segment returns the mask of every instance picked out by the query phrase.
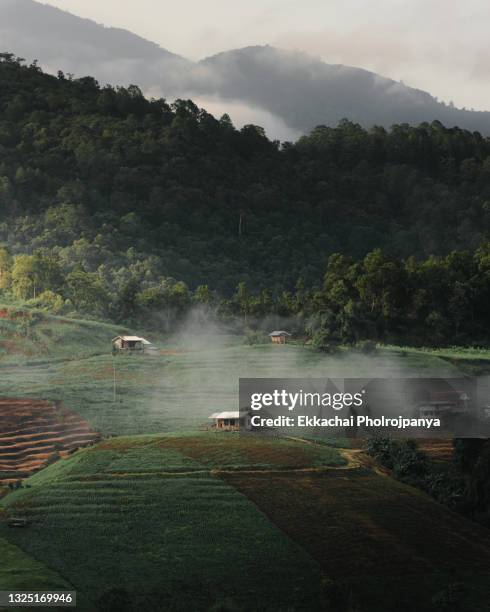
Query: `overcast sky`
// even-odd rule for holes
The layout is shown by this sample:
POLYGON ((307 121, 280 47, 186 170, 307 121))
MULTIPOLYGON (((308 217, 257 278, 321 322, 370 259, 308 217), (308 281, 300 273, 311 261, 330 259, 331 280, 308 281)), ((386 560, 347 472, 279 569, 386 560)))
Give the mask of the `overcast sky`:
POLYGON ((330 63, 340 63, 363 67, 430 92, 446 102, 453 100, 457 106, 490 110, 490 0, 187 0, 183 2, 164 0, 49 0, 50 4, 104 24, 125 28, 159 44, 169 50, 192 59, 198 59, 228 49, 257 44, 270 44, 284 48, 299 49, 320 57, 330 63))

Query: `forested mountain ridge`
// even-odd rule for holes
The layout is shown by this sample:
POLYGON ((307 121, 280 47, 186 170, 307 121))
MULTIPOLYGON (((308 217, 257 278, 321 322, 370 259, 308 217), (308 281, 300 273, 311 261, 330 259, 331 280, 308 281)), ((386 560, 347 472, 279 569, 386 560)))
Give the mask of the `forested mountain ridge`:
POLYGON ((458 126, 490 136, 490 112, 460 109, 440 101, 431 94, 369 71, 349 66, 331 64, 301 52, 280 49, 265 45, 225 51, 199 61, 188 60, 126 30, 108 27, 33 0, 0 0, 0 51, 11 50, 30 61, 38 59, 42 68, 55 74, 59 68, 78 77, 91 75, 101 82, 127 86, 135 82, 146 92, 155 92, 167 98, 184 97, 211 99, 246 105, 249 115, 269 113, 291 128, 280 132, 306 133, 319 124, 334 126, 345 116, 367 128, 377 124, 388 128, 395 123, 419 124, 424 121, 438 120, 449 127, 458 126))
MULTIPOLYGON (((137 87, 123 88, 100 87, 92 78, 73 80, 60 73, 58 78, 43 74, 36 65, 27 66, 5 53, 0 62, 0 239, 4 244, 3 259, 35 253, 38 259, 19 259, 3 268, 17 275, 16 293, 24 298, 34 298, 42 291, 65 287, 79 310, 102 308, 110 301, 118 319, 127 320, 138 296, 158 304, 159 292, 170 292, 175 303, 188 299, 184 282, 192 289, 205 284, 222 296, 230 296, 239 282, 244 282, 235 303, 246 303, 247 290, 268 290, 257 303, 264 313, 271 305, 271 295, 279 296, 300 281, 300 294, 320 287, 331 254, 338 252, 359 259, 378 246, 384 250, 379 266, 393 266, 385 257, 426 257, 465 248, 475 250, 488 236, 490 216, 490 139, 457 128, 447 129, 437 122, 413 128, 405 125, 367 130, 345 120, 336 128, 319 127, 295 144, 271 142, 256 125, 236 130, 226 116, 218 120, 188 101, 146 100, 137 87)), ((467 257, 429 265, 442 271, 462 260, 481 285, 486 251, 480 251, 471 267, 467 257)), ((356 280, 339 314, 360 291, 356 280)), ((286 315, 297 307, 279 306, 286 315)), ((209 290, 201 289, 200 297, 206 302, 209 290)), ((402 286, 405 271, 396 277, 402 286)), ((330 304, 324 295, 318 304, 330 304)))

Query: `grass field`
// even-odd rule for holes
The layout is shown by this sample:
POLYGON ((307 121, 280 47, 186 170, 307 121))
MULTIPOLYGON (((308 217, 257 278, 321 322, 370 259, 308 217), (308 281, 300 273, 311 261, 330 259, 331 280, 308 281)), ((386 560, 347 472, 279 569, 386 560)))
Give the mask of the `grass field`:
POLYGON ((345 471, 335 470, 320 473, 254 474, 226 473, 223 478, 255 503, 281 529, 315 558, 331 581, 339 606, 355 602, 359 610, 398 610, 417 611, 442 609, 481 611, 490 609, 490 532, 451 512, 422 493, 390 478, 362 469, 345 471), (455 601, 446 608, 437 606, 438 599, 447 596, 458 582, 465 586, 459 602, 455 601))
POLYGON ((0 590, 46 590, 51 589, 56 590, 73 590, 68 582, 55 572, 49 569, 42 563, 29 556, 18 547, 12 544, 3 538, 0 538, 1 561, 0 566, 0 590))
POLYGON ((17 307, 0 303, 0 367, 4 365, 34 363, 70 359, 78 359, 95 354, 106 353, 112 337, 122 333, 123 329, 119 326, 98 322, 50 315, 40 311, 23 307, 17 307))
POLYGON ((79 593, 80 609, 92 609, 124 584, 123 598, 135 609, 210 610, 223 604, 227 610, 316 610, 320 604, 328 610, 386 611, 487 610, 490 594, 490 532, 454 514, 415 489, 362 467, 342 466, 337 449, 290 440, 260 439, 256 441, 234 435, 205 433, 191 436, 141 436, 110 439, 57 462, 29 479, 30 488, 19 489, 1 500, 4 515, 28 517, 30 527, 11 531, 0 520, 0 535, 29 555, 13 562, 23 569, 33 556, 64 576, 79 593), (452 597, 462 582, 466 586, 455 608, 438 607, 437 600, 452 597))
MULTIPOLYGON (((37 346, 37 339, 32 342, 39 354, 33 356, 27 350, 22 336, 10 335, 8 342, 15 345, 15 352, 0 357, 0 397, 29 397, 62 401, 88 421, 92 427, 103 434, 138 434, 194 430, 207 423, 212 411, 236 409, 238 377, 350 377, 458 376, 462 371, 447 360, 426 352, 412 352, 381 350, 367 356, 354 351, 343 350, 334 355, 326 355, 298 344, 281 346, 263 345, 246 346, 241 338, 218 333, 197 335, 191 332, 172 339, 149 337, 162 349, 156 356, 110 356, 110 340, 118 331, 114 326, 87 321, 77 321, 44 315, 30 326, 34 338, 45 337, 45 330, 50 329, 49 339, 37 346), (114 376, 116 380, 116 393, 114 393, 114 376)), ((4 318, 2 322, 10 324, 11 320, 4 318)))
MULTIPOLYGON (((332 356, 295 343, 283 346, 245 344, 243 339, 222 334, 183 334, 173 339, 149 336, 162 349, 154 356, 111 356, 110 339, 122 330, 103 323, 73 320, 15 309, 0 317, 0 397, 59 400, 107 437, 99 443, 60 460, 29 478, 25 487, 9 493, 0 500, 0 542, 10 569, 0 568, 0 585, 9 588, 37 585, 54 588, 69 584, 79 592, 82 610, 259 610, 317 610, 360 612, 462 610, 469 612, 489 610, 490 533, 445 509, 421 493, 345 458, 353 455, 333 447, 349 444, 341 438, 324 446, 300 441, 199 431, 214 411, 237 409, 238 377, 381 377, 460 376, 463 371, 488 371, 490 356, 480 351, 477 357, 392 347, 380 348, 371 356, 345 349, 332 356), (9 516, 24 516, 31 522, 25 529, 9 529, 3 519, 9 516)), ((438 456, 449 451, 439 445, 438 456)))
MULTIPOLYGON (((80 602, 87 610, 104 594, 123 585, 135 607, 157 598, 172 609, 207 609, 219 602, 233 602, 239 609, 248 610, 264 605, 269 609, 299 609, 319 598, 320 573, 318 564, 269 520, 244 496, 210 472, 209 467, 229 467, 237 462, 237 443, 225 435, 200 435, 206 450, 215 448, 214 461, 208 457, 205 464, 188 455, 189 445, 179 450, 178 438, 144 437, 115 439, 85 450, 42 471, 29 480, 30 488, 16 491, 3 499, 4 513, 26 516, 33 523, 27 528, 13 532, 2 525, 0 533, 32 555, 42 559, 55 570, 62 571, 80 593, 80 602)), ((307 445, 300 464, 339 463, 335 451, 326 447, 311 448, 307 445)), ((284 456, 288 443, 260 442, 271 463, 284 456)), ((298 443, 292 442, 290 452, 294 455, 298 443)), ((198 440, 189 438, 195 450, 198 440)))

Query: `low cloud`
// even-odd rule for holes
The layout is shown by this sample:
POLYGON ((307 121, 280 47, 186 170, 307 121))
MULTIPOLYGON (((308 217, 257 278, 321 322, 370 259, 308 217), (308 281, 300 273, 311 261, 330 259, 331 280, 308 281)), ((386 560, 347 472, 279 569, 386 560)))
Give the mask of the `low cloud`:
POLYGON ((252 106, 240 101, 226 100, 216 96, 195 96, 191 93, 186 97, 191 97, 196 104, 209 112, 218 118, 225 113, 229 115, 235 127, 239 129, 247 124, 253 124, 258 125, 264 128, 268 137, 273 140, 286 141, 295 141, 303 134, 298 130, 288 127, 284 121, 279 117, 265 110, 252 106))
MULTIPOLYGON (((396 80, 401 80, 407 85, 428 91, 446 101, 453 100, 456 106, 474 107, 481 110, 488 110, 488 100, 490 96, 489 68, 490 52, 487 33, 482 31, 479 25, 472 21, 471 45, 467 40, 470 34, 464 21, 448 14, 438 14, 439 24, 438 33, 435 37, 433 29, 426 22, 425 27, 399 22, 388 24, 365 23, 346 29, 329 27, 313 30, 288 30, 276 36, 273 41, 275 45, 285 48, 302 50, 322 58, 326 63, 358 66, 396 80)), ((427 20, 436 20, 431 11, 427 16, 427 20)), ((485 18, 487 24, 490 17, 490 7, 485 18)))

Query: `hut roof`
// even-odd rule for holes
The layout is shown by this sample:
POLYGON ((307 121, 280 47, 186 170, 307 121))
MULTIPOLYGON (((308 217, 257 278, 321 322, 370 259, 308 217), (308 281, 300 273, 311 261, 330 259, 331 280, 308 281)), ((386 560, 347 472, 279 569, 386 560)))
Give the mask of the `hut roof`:
POLYGON ((112 342, 116 341, 117 339, 121 339, 124 341, 128 341, 141 342, 146 345, 150 345, 152 343, 147 340, 141 337, 136 336, 122 335, 123 336, 118 336, 114 338, 113 338, 112 342))
POLYGON ((240 412, 238 411, 223 411, 225 412, 220 412, 214 413, 208 418, 212 419, 239 419, 240 417, 240 412))
POLYGON ((291 334, 289 332, 281 330, 277 330, 270 333, 269 336, 273 337, 278 336, 291 336, 291 334))

